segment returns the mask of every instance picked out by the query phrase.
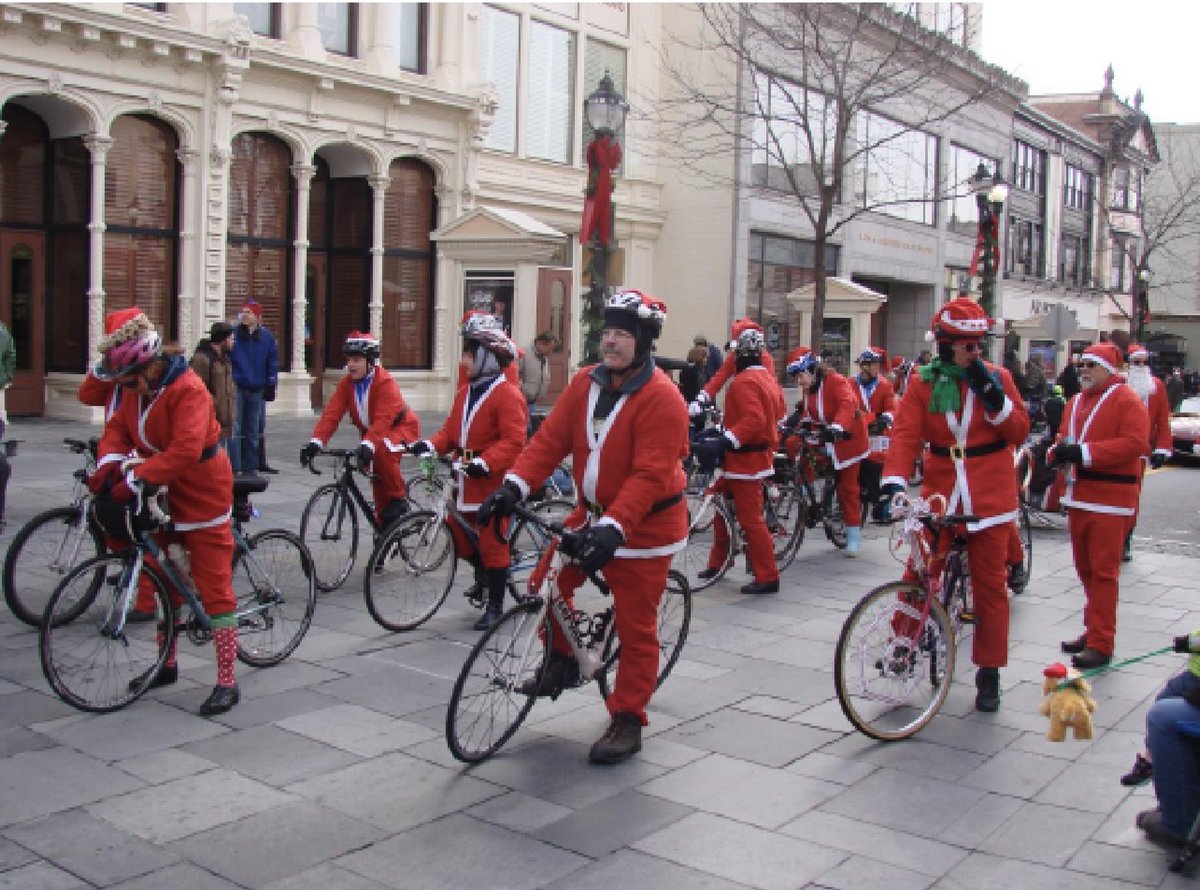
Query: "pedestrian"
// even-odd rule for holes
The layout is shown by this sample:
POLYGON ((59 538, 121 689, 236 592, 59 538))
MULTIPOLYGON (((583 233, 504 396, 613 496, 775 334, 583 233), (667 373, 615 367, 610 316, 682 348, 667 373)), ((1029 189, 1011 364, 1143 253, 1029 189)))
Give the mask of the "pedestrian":
POLYGON ((502 528, 503 537, 481 528, 476 515, 482 501, 511 468, 526 441, 526 428, 522 411, 523 393, 506 379, 502 370, 515 359, 516 348, 494 317, 483 315, 469 318, 461 328, 464 361, 469 362, 468 386, 459 389, 442 428, 429 439, 414 443, 409 453, 415 454, 460 452, 465 462, 461 477, 456 479, 458 512, 469 527, 464 529, 458 516, 451 516, 450 526, 458 557, 468 560, 484 583, 478 591, 468 591, 468 597, 487 595, 485 611, 474 626, 475 630, 485 631, 501 619, 510 563, 507 528, 502 528))
MULTIPOLYGON (((690 416, 695 417, 703 414, 706 407, 712 405, 726 383, 736 372, 736 359, 733 345, 744 330, 752 329, 762 333, 763 329, 758 323, 747 317, 735 319, 731 328, 730 348, 726 353, 716 371, 709 375, 700 392, 688 405, 690 416)), ((763 352, 763 366, 774 376, 775 370, 772 358, 769 352, 763 352)))
POLYGON ((1040 355, 1033 355, 1027 360, 1025 370, 1025 380, 1030 400, 1040 400, 1044 398, 1047 382, 1042 359, 1040 355))
MULTIPOLYGON (((234 478, 228 457, 218 446, 220 433, 211 396, 178 347, 164 347, 156 329, 138 307, 108 313, 105 322, 105 335, 98 345, 101 357, 93 371, 96 378, 114 382, 122 388, 122 398, 105 426, 98 452, 97 469, 88 484, 100 502, 121 506, 132 502, 147 486, 166 487, 170 529, 154 533, 157 543, 164 549, 180 544, 187 559, 177 560, 189 574, 210 621, 217 668, 217 684, 198 711, 204 717, 224 713, 237 704, 241 696, 235 676, 238 628, 232 578, 234 547, 230 524, 234 478)), ((171 649, 149 683, 149 689, 172 685, 179 679, 173 637, 171 649)), ((147 679, 143 675, 130 683, 139 686, 147 679)), ((167 629, 159 627, 160 641, 167 629)))
POLYGON ((849 381, 823 362, 808 346, 794 348, 788 356, 787 372, 801 389, 796 408, 786 425, 788 429, 795 430, 805 421, 822 424, 825 448, 834 468, 838 498, 846 529, 845 556, 858 557, 861 540, 861 494, 859 484, 860 464, 869 454, 869 442, 865 415, 849 381))
POLYGON ((259 468, 259 442, 263 429, 263 417, 267 393, 273 398, 278 379, 278 356, 275 338, 262 324, 262 306, 254 300, 247 300, 240 313, 231 355, 234 382, 237 389, 237 406, 234 431, 235 441, 231 457, 235 473, 254 476, 259 468))
POLYGON ((548 359, 558 345, 557 337, 548 329, 537 335, 530 350, 523 353, 518 364, 520 383, 520 390, 526 401, 530 410, 545 396, 550 384, 550 368, 548 359))
POLYGON ((858 396, 867 426, 870 452, 860 465, 860 492, 873 507, 873 518, 877 523, 890 520, 890 505, 878 499, 884 457, 889 445, 888 431, 893 422, 896 402, 893 385, 880 372, 886 356, 881 348, 868 346, 858 357, 859 373, 853 381, 853 389, 858 396))
POLYGON ((1079 363, 1081 392, 1068 402, 1056 442, 1048 455, 1049 462, 1067 467, 1067 487, 1062 502, 1068 509, 1068 524, 1075 568, 1087 599, 1083 614, 1085 633, 1060 645, 1063 652, 1072 655, 1072 665, 1083 670, 1108 665, 1114 652, 1122 546, 1136 512, 1142 458, 1149 440, 1149 422, 1145 405, 1121 375, 1121 351, 1112 343, 1100 343, 1087 347, 1079 363))
POLYGON ((1062 389, 1064 399, 1069 401, 1072 397, 1080 392, 1080 384, 1078 370, 1079 353, 1072 353, 1068 359, 1067 364, 1059 375, 1056 382, 1062 389))
POLYGON ((1166 391, 1171 412, 1177 412, 1184 397, 1184 383, 1180 367, 1174 367, 1165 382, 1166 391))
MULTIPOLYGON (((696 446, 707 465, 723 463, 724 472, 714 489, 732 497, 737 520, 744 534, 752 580, 739 590, 744 594, 771 594, 779 591, 779 571, 774 554, 774 543, 764 515, 764 482, 774 474, 774 456, 779 440, 779 420, 787 412, 781 386, 764 365, 765 342, 761 331, 750 328, 740 334, 735 346, 736 374, 726 396, 722 436, 698 441, 696 446)), ((714 525, 714 538, 706 568, 698 574, 705 579, 715 577, 729 558, 730 530, 723 521, 714 525)))
POLYGON ((704 347, 696 345, 687 353, 685 366, 680 370, 679 381, 680 392, 686 402, 691 402, 696 398, 707 379, 705 370, 707 361, 707 351, 704 347))
MULTIPOLYGON (((615 631, 622 645, 614 689, 605 702, 612 719, 608 728, 589 750, 590 761, 607 764, 623 761, 641 749, 642 727, 648 723, 646 708, 656 688, 659 665, 657 614, 672 558, 685 544, 689 532, 682 461, 689 452, 687 411, 677 389, 654 363, 651 351, 667 315, 663 301, 633 289, 612 295, 606 302, 601 340, 601 363, 578 371, 501 486, 485 500, 478 514, 482 524, 505 516, 569 454, 573 454, 573 472, 580 501, 564 524, 577 531, 574 552, 580 562, 566 566, 558 577, 559 588, 569 599, 588 573, 602 570, 613 595, 615 631)), ((578 682, 578 669, 561 628, 552 633, 552 651, 522 693, 553 696, 578 682)))
MULTIPOLYGON (((994 712, 1000 707, 1000 669, 1007 664, 1009 624, 1006 557, 1018 506, 1014 472, 1014 451, 1027 437, 1031 423, 1011 374, 981 359, 983 340, 992 323, 977 302, 962 296, 941 306, 930 320, 938 354, 909 377, 908 386, 897 412, 883 471, 882 496, 889 497, 905 490, 918 458, 923 456, 922 497, 942 496, 947 514, 969 514, 980 518, 965 527, 975 618, 972 658, 976 666, 976 710, 994 712)), ((946 528, 940 547, 960 529, 946 528)), ((916 580, 910 566, 904 579, 916 580)))
POLYGON ((721 349, 715 344, 711 344, 705 335, 699 334, 694 337, 694 346, 704 349, 706 353, 704 371, 704 377, 705 381, 712 378, 718 371, 724 359, 724 355, 721 349))
MULTIPOLYGON (((1149 349, 1144 346, 1135 343, 1129 345, 1126 352, 1127 366, 1125 377, 1128 384, 1140 398, 1147 411, 1149 427, 1149 436, 1144 461, 1139 468, 1139 503, 1141 484, 1147 462, 1154 469, 1161 468, 1173 454, 1173 443, 1170 425, 1170 406, 1165 384, 1151 372, 1149 349)), ((1124 543, 1122 562, 1132 561, 1132 539, 1137 517, 1136 511, 1124 543)))
POLYGON ((200 340, 191 360, 191 367, 205 384, 213 399, 215 414, 221 429, 220 446, 229 454, 234 441, 233 435, 237 408, 237 393, 233 380, 230 353, 232 349, 234 328, 228 322, 218 321, 211 324, 209 336, 200 340))

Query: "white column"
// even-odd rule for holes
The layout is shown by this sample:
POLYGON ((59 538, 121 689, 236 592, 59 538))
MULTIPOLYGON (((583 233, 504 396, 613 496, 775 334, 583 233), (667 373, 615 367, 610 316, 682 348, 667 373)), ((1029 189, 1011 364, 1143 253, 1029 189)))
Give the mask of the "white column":
POLYGON ((317 9, 315 3, 297 3, 292 6, 292 12, 294 16, 294 22, 289 39, 289 43, 300 51, 301 55, 309 57, 323 55, 324 49, 317 21, 317 9))
MULTIPOLYGON (((316 172, 316 166, 307 164, 296 164, 290 168, 296 183, 296 215, 292 309, 292 353, 291 372, 302 375, 306 370, 304 362, 304 324, 307 295, 306 291, 307 273, 308 231, 311 181, 316 172)), ((320 311, 320 307, 314 307, 314 311, 320 311)))
POLYGON ((103 321, 105 305, 105 292, 103 286, 105 214, 106 156, 113 143, 112 138, 92 134, 84 138, 84 143, 90 153, 91 167, 91 205, 88 225, 89 237, 89 275, 87 295, 88 321, 88 365, 93 361, 95 348, 103 336, 103 321))
POLYGON ((384 3, 364 4, 359 6, 360 11, 369 10, 374 14, 374 22, 370 35, 369 58, 371 69, 383 72, 392 72, 396 67, 396 48, 393 42, 395 13, 393 3, 383 2, 384 3))
POLYGON ((195 226, 199 216, 198 209, 201 204, 198 180, 199 152, 193 149, 178 149, 176 154, 182 168, 182 182, 179 217, 181 221, 178 276, 180 291, 177 297, 178 327, 179 343, 188 349, 193 348, 198 338, 192 324, 198 315, 203 330, 205 321, 216 320, 204 318, 203 306, 197 307, 195 298, 197 234, 195 226))
POLYGON ((371 273, 369 315, 370 332, 381 337, 383 304, 382 296, 383 286, 383 264, 384 216, 386 192, 390 182, 390 176, 368 176, 368 182, 373 192, 373 216, 371 256, 371 273))
MULTIPOLYGON (((458 341, 456 330, 452 340, 446 333, 449 325, 457 322, 461 308, 460 302, 462 288, 458 262, 448 259, 441 250, 436 249, 437 266, 435 280, 438 293, 434 294, 433 339, 432 367, 434 371, 445 374, 448 361, 457 361, 457 356, 450 357, 450 343, 458 341)), ((434 186, 438 210, 437 228, 441 228, 457 217, 455 190, 443 182, 434 186)), ((453 396, 457 375, 453 373, 448 377, 441 377, 442 382, 448 382, 447 394, 453 396)))

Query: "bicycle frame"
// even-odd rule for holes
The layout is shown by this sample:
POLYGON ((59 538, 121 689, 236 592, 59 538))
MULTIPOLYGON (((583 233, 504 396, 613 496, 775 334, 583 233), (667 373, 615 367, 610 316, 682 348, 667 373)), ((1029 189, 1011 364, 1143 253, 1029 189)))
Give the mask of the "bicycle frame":
MULTIPOLYGON (((338 478, 335 483, 343 494, 348 496, 348 500, 356 505, 376 533, 382 531, 373 507, 357 484, 354 474, 359 473, 369 479, 375 478, 370 474, 357 469, 353 465, 356 455, 355 451, 343 449, 329 449, 319 453, 316 457, 328 457, 341 461, 338 478)), ((331 509, 322 525, 321 536, 324 541, 337 538, 340 534, 345 517, 343 512, 331 509), (329 531, 332 523, 333 532, 329 531)), ((308 464, 309 471, 315 475, 322 475, 322 471, 317 469, 314 461, 308 464)), ((347 503, 347 498, 338 502, 342 504, 347 503)))
MULTIPOLYGON (((937 597, 953 621, 956 641, 963 627, 974 622, 970 612, 955 612, 950 601, 955 591, 945 581, 969 576, 965 558, 966 541, 961 529, 964 525, 979 520, 974 515, 945 515, 945 498, 939 494, 926 499, 899 493, 892 500, 893 515, 902 520, 897 542, 892 545, 893 553, 906 547, 909 554, 909 564, 917 577, 917 584, 923 592, 919 627, 923 626, 929 614, 931 600, 937 597), (952 531, 950 542, 944 549, 938 549, 941 532, 947 529, 952 531)), ((964 609, 969 607, 969 603, 963 603, 964 609)))

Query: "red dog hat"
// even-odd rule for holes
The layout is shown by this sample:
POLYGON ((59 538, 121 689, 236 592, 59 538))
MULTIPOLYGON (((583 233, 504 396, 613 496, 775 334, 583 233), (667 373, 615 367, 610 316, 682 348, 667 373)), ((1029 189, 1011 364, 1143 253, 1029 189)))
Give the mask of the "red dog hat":
POLYGON ((1099 364, 1113 374, 1119 373, 1123 364, 1119 348, 1114 344, 1105 342, 1090 345, 1083 352, 1082 359, 1090 359, 1099 364))
POLYGON ((993 320, 989 318, 978 303, 968 297, 958 297, 948 302, 936 310, 931 321, 931 330, 937 340, 948 340, 980 339, 992 328, 993 320))

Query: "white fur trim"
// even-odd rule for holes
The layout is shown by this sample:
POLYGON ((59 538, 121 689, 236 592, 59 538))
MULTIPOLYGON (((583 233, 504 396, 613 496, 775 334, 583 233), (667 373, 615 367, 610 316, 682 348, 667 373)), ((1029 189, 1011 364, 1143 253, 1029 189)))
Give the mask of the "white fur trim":
POLYGON ((1005 421, 1011 414, 1014 408, 1013 402, 1006 396, 1004 404, 999 413, 995 416, 989 416, 985 411, 985 418, 991 425, 999 425, 1005 421))
POLYGON ((733 449, 738 449, 741 447, 741 443, 731 430, 724 431, 724 436, 733 449))
POLYGON ((508 473, 504 478, 503 482, 512 482, 521 492, 523 498, 528 498, 532 487, 520 477, 512 473, 508 473))

